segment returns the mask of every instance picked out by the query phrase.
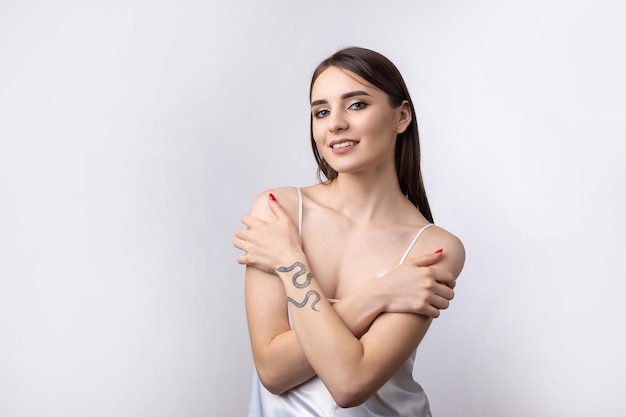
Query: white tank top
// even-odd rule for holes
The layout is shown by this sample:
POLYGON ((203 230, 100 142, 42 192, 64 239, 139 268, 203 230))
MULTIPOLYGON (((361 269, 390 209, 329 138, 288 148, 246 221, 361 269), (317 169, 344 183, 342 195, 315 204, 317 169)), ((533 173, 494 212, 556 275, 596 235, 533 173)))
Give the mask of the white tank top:
MULTIPOLYGON (((271 393, 261 384, 256 371, 254 371, 249 404, 248 417, 384 417, 398 416, 407 417, 431 417, 428 400, 422 388, 413 378, 415 351, 411 356, 385 384, 370 398, 361 405, 350 408, 342 408, 337 405, 321 380, 315 377, 281 395, 275 395, 271 393)), ((398 264, 402 264, 424 230, 433 224, 428 224, 419 230, 402 257, 398 264)), ((299 234, 302 229, 302 193, 298 187, 299 203, 299 234)), ((382 276, 387 271, 382 271, 377 276, 382 276)), ((338 300, 329 299, 332 303, 338 300)))

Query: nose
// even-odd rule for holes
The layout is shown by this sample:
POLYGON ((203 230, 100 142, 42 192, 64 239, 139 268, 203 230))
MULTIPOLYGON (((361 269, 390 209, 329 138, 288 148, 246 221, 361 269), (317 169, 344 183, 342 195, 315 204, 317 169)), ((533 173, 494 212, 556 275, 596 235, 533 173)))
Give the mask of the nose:
POLYGON ((329 116, 330 120, 328 125, 329 131, 334 133, 346 130, 348 128, 349 124, 345 114, 340 111, 333 111, 329 116))

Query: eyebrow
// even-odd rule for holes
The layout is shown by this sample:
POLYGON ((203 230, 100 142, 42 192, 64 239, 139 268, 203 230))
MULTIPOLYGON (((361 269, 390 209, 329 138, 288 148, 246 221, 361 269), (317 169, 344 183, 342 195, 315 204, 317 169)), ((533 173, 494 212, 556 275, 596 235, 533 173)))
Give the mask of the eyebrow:
MULTIPOLYGON (((358 91, 353 91, 342 94, 340 97, 342 100, 348 98, 349 98, 357 96, 369 96, 371 95, 366 92, 361 90, 356 90, 358 91)), ((322 104, 326 104, 329 102, 326 100, 322 99, 320 100, 316 100, 311 102, 311 107, 322 104)))

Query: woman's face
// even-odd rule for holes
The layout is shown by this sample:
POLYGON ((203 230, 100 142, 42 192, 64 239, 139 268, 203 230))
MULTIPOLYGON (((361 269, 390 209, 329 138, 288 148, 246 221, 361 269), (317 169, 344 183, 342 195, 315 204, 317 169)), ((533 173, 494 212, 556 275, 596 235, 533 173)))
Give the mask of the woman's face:
POLYGON ((331 66, 322 72, 314 82, 311 92, 312 134, 317 146, 327 163, 338 172, 359 172, 370 169, 377 169, 383 166, 394 165, 395 137, 406 129, 411 119, 410 107, 406 101, 396 108, 391 107, 387 94, 372 85, 354 73, 337 67, 331 66))

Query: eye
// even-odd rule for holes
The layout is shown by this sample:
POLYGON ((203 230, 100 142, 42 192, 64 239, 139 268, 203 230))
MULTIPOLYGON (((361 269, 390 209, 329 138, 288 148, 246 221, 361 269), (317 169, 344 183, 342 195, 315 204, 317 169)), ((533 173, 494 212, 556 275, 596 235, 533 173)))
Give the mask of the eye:
POLYGON ((351 104, 348 108, 348 109, 357 110, 361 110, 367 107, 368 104, 364 102, 360 101, 359 102, 355 102, 351 104))
POLYGON ((330 112, 330 111, 326 109, 323 109, 319 110, 314 113, 314 117, 319 119, 320 118, 327 117, 330 112))

